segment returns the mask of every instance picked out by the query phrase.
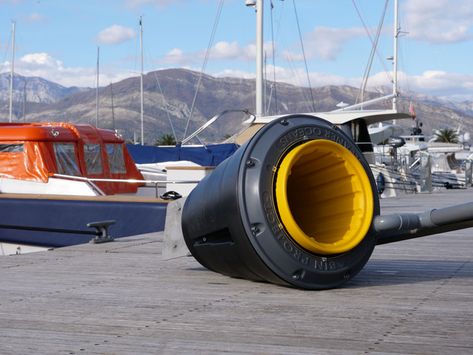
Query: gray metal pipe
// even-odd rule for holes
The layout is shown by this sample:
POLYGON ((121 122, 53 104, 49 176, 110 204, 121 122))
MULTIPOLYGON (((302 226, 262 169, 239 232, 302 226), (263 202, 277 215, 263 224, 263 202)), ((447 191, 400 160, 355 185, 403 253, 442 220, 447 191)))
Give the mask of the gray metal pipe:
POLYGON ((377 234, 377 244, 383 244, 435 234, 465 228, 473 227, 473 202, 439 209, 434 209, 418 214, 413 213, 386 215, 377 216, 374 220, 373 224, 377 234))
POLYGON ((462 222, 466 221, 473 220, 473 202, 462 204, 431 211, 431 219, 434 224, 439 226, 454 223, 462 222))
POLYGON ((379 233, 390 231, 407 231, 416 229, 420 227, 421 223, 419 215, 415 214, 395 214, 391 215, 385 215, 377 216, 374 220, 374 226, 375 230, 379 233))

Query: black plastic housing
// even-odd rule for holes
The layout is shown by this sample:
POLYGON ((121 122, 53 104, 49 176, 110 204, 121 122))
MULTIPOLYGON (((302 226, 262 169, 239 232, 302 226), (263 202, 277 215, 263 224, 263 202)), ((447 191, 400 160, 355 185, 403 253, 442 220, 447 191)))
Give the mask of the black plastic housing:
MULTIPOLYGON (((303 248, 295 242, 284 228, 281 222, 275 202, 275 174, 279 163, 284 156, 295 147, 307 141, 321 139, 330 140, 342 145, 350 151, 360 162, 367 173, 373 191, 376 191, 375 183, 368 165, 360 151, 351 138, 335 126, 324 120, 310 115, 292 115, 279 118, 263 127, 255 136, 216 168, 214 172, 199 183, 186 200, 182 216, 182 228, 186 243, 193 256, 204 266, 211 270, 233 277, 261 281, 307 289, 324 289, 336 287, 350 279, 358 273, 370 257, 376 242, 375 233, 372 225, 360 243, 350 251, 336 255, 318 255, 303 248)), ((376 193, 373 193, 373 216, 379 215, 379 201, 376 193)))

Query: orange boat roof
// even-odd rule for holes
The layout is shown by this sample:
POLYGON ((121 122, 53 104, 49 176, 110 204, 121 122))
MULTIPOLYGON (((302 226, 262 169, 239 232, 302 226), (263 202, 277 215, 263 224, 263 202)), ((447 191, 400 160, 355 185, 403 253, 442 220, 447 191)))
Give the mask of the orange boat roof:
POLYGON ((60 122, 42 122, 38 123, 0 123, 0 140, 5 141, 73 141, 81 140, 88 143, 96 142, 101 138, 102 142, 113 143, 122 143, 125 141, 112 131, 98 128, 88 124, 75 124, 60 122))

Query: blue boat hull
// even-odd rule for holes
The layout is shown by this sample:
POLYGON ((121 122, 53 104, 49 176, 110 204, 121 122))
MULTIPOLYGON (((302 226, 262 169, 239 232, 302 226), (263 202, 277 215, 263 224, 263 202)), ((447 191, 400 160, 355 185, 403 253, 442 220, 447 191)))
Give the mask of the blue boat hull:
MULTIPOLYGON (((124 201, 80 199, 10 198, 1 198, 0 199, 0 225, 74 230, 83 231, 95 231, 87 227, 87 223, 108 220, 117 221, 109 229, 110 236, 116 238, 160 231, 164 230, 167 202, 124 201)), ((59 247, 87 243, 95 236, 82 234, 6 229, 0 227, 0 241, 49 247, 59 247)))

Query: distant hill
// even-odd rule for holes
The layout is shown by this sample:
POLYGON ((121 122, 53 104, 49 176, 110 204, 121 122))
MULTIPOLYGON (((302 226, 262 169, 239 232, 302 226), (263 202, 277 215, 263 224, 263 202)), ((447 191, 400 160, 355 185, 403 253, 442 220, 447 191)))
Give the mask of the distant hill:
MULTIPOLYGON (((48 104, 56 102, 64 98, 65 97, 81 91, 90 90, 89 88, 70 87, 66 87, 39 77, 27 77, 16 74, 14 76, 14 102, 23 102, 44 103, 48 104)), ((10 74, 8 73, 0 73, 0 101, 6 101, 9 99, 10 74)))
MULTIPOLYGON (((169 69, 147 73, 144 77, 144 112, 145 142, 152 145, 160 135, 171 133, 171 121, 178 135, 178 139, 182 139, 193 100, 200 73, 182 69, 169 69)), ((26 78, 18 76, 15 80, 15 111, 17 119, 29 121, 61 120, 88 123, 95 123, 96 107, 96 89, 66 88, 39 78, 26 78), (26 82, 26 101, 24 93, 24 82, 26 82)), ((254 80, 230 78, 218 78, 203 74, 188 133, 192 132, 211 117, 227 109, 248 109, 254 113, 255 84, 254 80)), ((312 103, 310 89, 283 83, 267 83, 266 98, 272 97, 271 104, 268 108, 268 114, 299 112, 311 112, 313 107, 318 111, 327 111, 336 109, 339 102, 354 103, 359 89, 347 86, 327 86, 311 89, 315 103, 312 103)), ((140 136, 140 77, 132 77, 99 89, 99 127, 109 128, 116 127, 128 140, 140 136), (112 91, 113 93, 113 118, 112 115, 112 91)), ((410 98, 414 103, 417 116, 423 123, 424 130, 428 135, 434 129, 446 127, 457 128, 460 124, 464 131, 473 132, 473 102, 457 103, 410 93, 410 98)), ((206 142, 218 141, 238 130, 244 117, 239 114, 233 114, 224 119, 216 126, 201 136, 202 140, 206 142)), ((8 112, 8 75, 1 74, 0 82, 0 114, 5 117, 8 112)), ((405 99, 399 99, 399 110, 407 111, 410 103, 405 99)), ((380 93, 367 93, 366 99, 377 97, 380 93)), ((408 120, 402 124, 408 129, 414 122, 408 120)), ((385 102, 377 108, 388 108, 391 103, 385 102)))
MULTIPOLYGON (((39 77, 27 77, 15 74, 13 85, 14 116, 19 119, 28 114, 39 110, 48 105, 56 102, 72 94, 86 90, 91 90, 88 88, 66 87, 39 77)), ((9 111, 8 105, 9 99, 10 77, 10 73, 0 73, 0 113, 5 115, 5 106, 7 106, 7 111, 9 111)))

